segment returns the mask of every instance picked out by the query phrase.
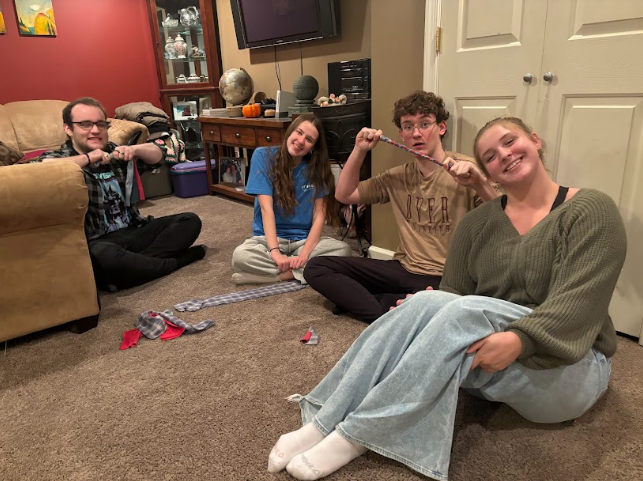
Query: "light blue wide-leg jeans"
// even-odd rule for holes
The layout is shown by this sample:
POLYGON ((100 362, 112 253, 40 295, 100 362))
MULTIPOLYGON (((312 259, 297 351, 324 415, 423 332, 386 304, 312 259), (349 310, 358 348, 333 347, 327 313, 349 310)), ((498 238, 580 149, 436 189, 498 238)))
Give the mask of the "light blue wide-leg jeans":
POLYGON ((322 381, 306 396, 299 399, 304 424, 312 421, 322 433, 328 434, 334 430, 347 439, 400 462, 433 479, 446 480, 449 464, 459 387, 471 389, 494 401, 505 402, 529 420, 544 423, 562 422, 578 417, 590 408, 607 388, 611 363, 600 353, 591 350, 584 359, 574 365, 545 370, 530 370, 516 362, 498 373, 483 373, 480 369, 470 370, 474 355, 465 352, 473 343, 495 332, 504 332, 509 324, 531 312, 529 308, 492 298, 477 296, 461 296, 439 291, 419 292, 369 326, 322 381))

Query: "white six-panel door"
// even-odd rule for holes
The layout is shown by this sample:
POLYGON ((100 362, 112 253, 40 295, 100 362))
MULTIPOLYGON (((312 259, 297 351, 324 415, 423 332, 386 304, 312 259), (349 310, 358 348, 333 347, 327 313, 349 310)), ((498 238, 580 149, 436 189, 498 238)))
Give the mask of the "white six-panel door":
POLYGON ((444 99, 452 116, 449 138, 452 149, 464 153, 471 154, 473 140, 478 130, 489 120, 501 115, 512 115, 526 119, 535 118, 538 102, 538 74, 541 68, 547 10, 547 2, 540 0, 443 0, 441 10, 442 40, 442 52, 439 56, 438 84, 437 90, 444 99), (523 79, 528 75, 532 76, 531 83, 523 79))
POLYGON ((589 0, 444 0, 441 4, 442 52, 438 57, 437 91, 443 96, 454 118, 450 131, 451 148, 470 154, 475 133, 486 121, 499 115, 513 115, 523 118, 543 137, 547 145, 547 165, 554 178, 563 185, 596 188, 609 194, 618 204, 627 228, 628 256, 610 307, 610 312, 617 330, 643 339, 643 254, 640 246, 643 241, 643 58, 643 0, 614 0, 609 2, 589 0), (522 79, 531 73, 531 81, 522 79))

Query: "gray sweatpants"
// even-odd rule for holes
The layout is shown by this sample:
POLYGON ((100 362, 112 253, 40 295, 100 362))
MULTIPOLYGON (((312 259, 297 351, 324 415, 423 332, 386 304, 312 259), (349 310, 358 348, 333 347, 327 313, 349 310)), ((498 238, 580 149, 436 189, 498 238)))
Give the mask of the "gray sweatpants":
MULTIPOLYGON (((232 258, 232 267, 235 272, 243 272, 266 276, 278 276, 280 272, 276 264, 270 256, 265 236, 253 236, 235 249, 232 258)), ((310 258, 318 256, 351 256, 352 250, 348 244, 330 237, 321 237, 317 245, 311 253, 310 258)), ((306 239, 298 241, 291 241, 287 239, 278 238, 280 250, 287 256, 298 256, 303 249, 306 239)), ((303 284, 307 284, 303 276, 303 268, 293 270, 294 277, 303 284)))

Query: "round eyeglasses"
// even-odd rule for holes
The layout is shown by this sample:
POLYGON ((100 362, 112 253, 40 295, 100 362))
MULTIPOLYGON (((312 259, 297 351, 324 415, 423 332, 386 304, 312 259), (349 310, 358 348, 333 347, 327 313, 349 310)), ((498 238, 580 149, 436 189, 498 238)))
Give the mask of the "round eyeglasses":
POLYGON ((426 121, 422 121, 416 124, 412 124, 408 123, 401 126, 401 130, 406 134, 412 134, 416 127, 421 133, 427 130, 437 122, 426 121))

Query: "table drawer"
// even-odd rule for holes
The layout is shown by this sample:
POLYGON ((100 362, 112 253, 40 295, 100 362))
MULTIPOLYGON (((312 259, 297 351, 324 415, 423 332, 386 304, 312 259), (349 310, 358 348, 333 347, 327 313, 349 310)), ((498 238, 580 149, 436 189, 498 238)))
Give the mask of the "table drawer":
POLYGON ((256 131, 256 138, 258 146, 280 146, 282 141, 282 136, 281 131, 272 129, 261 129, 257 128, 256 131))
POLYGON ((255 132, 253 128, 249 128, 226 126, 221 126, 221 141, 225 143, 248 147, 256 147, 255 132))
POLYGON ((209 125, 204 123, 202 126, 202 134, 204 141, 219 142, 221 138, 220 130, 218 125, 209 125))

